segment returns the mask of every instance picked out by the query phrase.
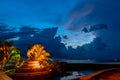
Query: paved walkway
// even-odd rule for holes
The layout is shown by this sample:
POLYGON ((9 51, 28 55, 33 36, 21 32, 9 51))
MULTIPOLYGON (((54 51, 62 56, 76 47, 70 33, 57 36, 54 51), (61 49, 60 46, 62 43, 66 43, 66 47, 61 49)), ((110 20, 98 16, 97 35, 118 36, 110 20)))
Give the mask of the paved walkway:
POLYGON ((94 73, 84 76, 80 76, 80 78, 72 79, 73 80, 120 80, 120 68, 110 68, 112 69, 107 69, 98 71, 94 73))
POLYGON ((13 80, 11 78, 6 75, 3 71, 0 71, 0 80, 13 80))
POLYGON ((120 80, 120 68, 111 68, 113 69, 108 69, 102 70, 92 74, 86 76, 82 76, 81 75, 80 80, 120 80))

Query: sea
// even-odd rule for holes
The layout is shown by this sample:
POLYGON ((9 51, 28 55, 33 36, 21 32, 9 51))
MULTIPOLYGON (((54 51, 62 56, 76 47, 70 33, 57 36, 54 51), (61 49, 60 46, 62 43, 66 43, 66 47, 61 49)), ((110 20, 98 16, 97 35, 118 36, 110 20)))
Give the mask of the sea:
MULTIPOLYGON (((81 76, 83 76, 91 74, 96 72, 98 71, 92 70, 83 70, 79 71, 68 71, 70 72, 67 72, 71 74, 67 76, 59 77, 54 78, 54 80, 69 80, 73 79, 78 78, 81 76)), ((104 61, 100 62, 92 60, 87 59, 89 60, 69 60, 63 59, 59 59, 60 62, 74 63, 94 63, 95 65, 95 63, 99 64, 97 63, 102 64, 120 64, 120 60, 119 62, 115 61, 117 62, 113 61, 106 61, 102 62, 104 61)))
POLYGON ((70 75, 61 77, 57 77, 53 79, 55 80, 69 80, 73 79, 78 78, 81 76, 89 75, 90 74, 95 72, 97 71, 86 71, 82 70, 84 71, 71 71, 67 72, 71 74, 70 75))

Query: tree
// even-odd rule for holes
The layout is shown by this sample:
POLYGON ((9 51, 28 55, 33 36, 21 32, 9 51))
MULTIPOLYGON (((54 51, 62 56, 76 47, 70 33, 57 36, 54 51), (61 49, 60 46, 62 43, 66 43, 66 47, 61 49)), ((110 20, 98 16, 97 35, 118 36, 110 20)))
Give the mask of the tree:
POLYGON ((0 41, 0 60, 1 68, 2 70, 4 66, 5 67, 10 55, 9 54, 10 50, 12 47, 12 43, 7 41, 1 40, 0 41))
POLYGON ((49 53, 44 50, 44 47, 38 44, 34 44, 36 45, 33 45, 28 49, 27 54, 28 60, 35 60, 39 61, 39 62, 41 66, 42 67, 46 67, 46 69, 49 65, 50 64, 46 61, 50 58, 47 58, 51 55, 49 53))
POLYGON ((44 50, 44 47, 38 44, 34 44, 36 45, 33 45, 28 49, 27 54, 28 59, 41 61, 48 60, 48 56, 49 58, 50 54, 44 50))
POLYGON ((15 68, 16 68, 19 63, 20 58, 21 58, 20 54, 20 50, 17 48, 12 48, 10 51, 9 63, 10 62, 12 62, 13 63, 15 68))

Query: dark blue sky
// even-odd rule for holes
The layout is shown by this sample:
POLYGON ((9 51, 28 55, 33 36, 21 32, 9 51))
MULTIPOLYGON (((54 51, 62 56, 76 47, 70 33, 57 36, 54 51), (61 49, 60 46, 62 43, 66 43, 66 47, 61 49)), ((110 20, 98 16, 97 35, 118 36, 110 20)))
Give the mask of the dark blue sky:
POLYGON ((120 31, 120 0, 68 0, 0 0, 0 39, 8 40, 12 39, 16 40, 14 45, 22 49, 24 51, 26 50, 22 48, 24 44, 26 47, 31 43, 39 43, 47 47, 46 49, 52 53, 52 56, 59 58, 76 59, 99 59, 103 60, 110 59, 119 59, 120 55, 120 37, 119 39, 120 31), (57 50, 54 50, 56 45, 57 48, 58 46, 57 50), (55 29, 54 30, 55 27, 59 27, 55 29), (51 45, 54 44, 54 46, 51 45))

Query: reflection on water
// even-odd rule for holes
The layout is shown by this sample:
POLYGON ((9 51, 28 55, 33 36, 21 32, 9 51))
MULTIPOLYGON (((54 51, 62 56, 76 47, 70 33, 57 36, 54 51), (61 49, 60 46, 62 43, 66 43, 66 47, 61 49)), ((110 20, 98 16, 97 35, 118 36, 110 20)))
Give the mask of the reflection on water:
POLYGON ((71 71, 67 73, 71 73, 69 74, 71 75, 67 76, 56 78, 53 80, 68 80, 80 77, 81 76, 87 75, 95 72, 96 71, 71 71))

